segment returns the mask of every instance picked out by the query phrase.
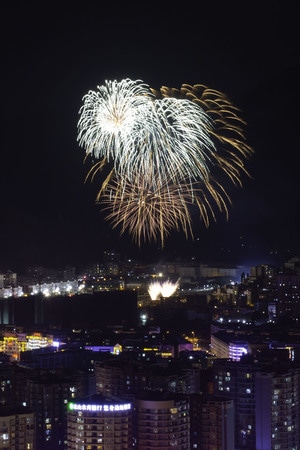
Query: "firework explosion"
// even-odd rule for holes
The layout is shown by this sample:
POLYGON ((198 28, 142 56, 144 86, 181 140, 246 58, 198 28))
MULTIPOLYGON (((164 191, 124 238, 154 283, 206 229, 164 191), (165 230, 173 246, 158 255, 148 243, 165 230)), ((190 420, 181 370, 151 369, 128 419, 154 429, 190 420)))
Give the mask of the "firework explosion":
POLYGON ((98 86, 98 92, 90 91, 83 98, 84 103, 80 111, 81 116, 78 125, 78 140, 80 145, 85 148, 87 154, 93 155, 97 159, 114 160, 116 168, 120 159, 128 152, 130 153, 134 147, 139 145, 140 134, 144 131, 140 120, 144 115, 143 110, 147 109, 148 97, 153 96, 146 85, 139 81, 133 81, 126 79, 120 82, 114 81, 106 81, 104 86, 98 86))
POLYGON ((235 185, 241 186, 241 172, 248 174, 243 162, 250 157, 254 151, 246 144, 242 128, 246 124, 238 117, 238 109, 234 107, 224 94, 201 85, 190 86, 185 84, 179 89, 161 87, 158 91, 151 88, 140 80, 134 81, 127 79, 120 81, 108 81, 95 92, 91 90, 83 99, 78 126, 78 142, 86 151, 86 157, 91 156, 97 160, 86 177, 94 180, 97 173, 109 166, 109 172, 103 181, 95 202, 102 204, 107 214, 106 218, 114 228, 120 228, 121 233, 128 232, 139 246, 144 241, 161 241, 162 246, 172 230, 183 231, 186 237, 193 236, 190 209, 195 208, 207 228, 211 219, 215 220, 215 206, 228 217, 229 197, 220 181, 224 175, 235 185))
POLYGON ((150 284, 148 288, 148 292, 152 301, 158 300, 161 295, 161 290, 162 288, 160 283, 158 282, 154 282, 150 284))
POLYGON ((158 282, 154 282, 149 285, 148 290, 151 300, 157 300, 161 297, 165 298, 169 298, 170 297, 175 293, 179 286, 179 281, 178 279, 175 283, 168 280, 162 283, 158 282))
POLYGON ((186 184, 175 184, 165 181, 162 186, 157 180, 153 183, 137 172, 134 184, 126 178, 120 179, 111 178, 99 192, 96 199, 97 203, 101 202, 103 211, 107 213, 106 219, 110 222, 113 228, 119 228, 121 235, 127 231, 138 245, 143 241, 159 241, 163 244, 166 238, 173 230, 182 231, 187 239, 193 234, 191 212, 195 208, 201 215, 203 221, 208 228, 210 217, 215 217, 212 202, 216 204, 220 211, 225 211, 228 216, 228 212, 225 197, 229 203, 231 201, 221 186, 215 183, 214 188, 211 182, 207 187, 204 181, 202 187, 186 184))

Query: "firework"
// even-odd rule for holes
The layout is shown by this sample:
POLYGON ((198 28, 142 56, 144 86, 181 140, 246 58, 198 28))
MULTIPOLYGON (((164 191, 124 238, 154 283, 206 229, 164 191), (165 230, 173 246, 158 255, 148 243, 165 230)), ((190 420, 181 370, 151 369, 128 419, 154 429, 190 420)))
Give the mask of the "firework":
POLYGON ((98 193, 96 202, 101 203, 113 228, 119 228, 121 233, 128 232, 139 246, 144 241, 160 240, 162 245, 172 230, 183 231, 186 237, 193 237, 190 209, 196 208, 205 226, 209 226, 210 220, 217 220, 214 211, 216 207, 228 216, 228 207, 230 200, 222 182, 224 174, 234 185, 241 185, 241 173, 249 175, 244 164, 254 151, 247 145, 243 131, 244 122, 239 116, 239 111, 223 93, 200 85, 191 86, 184 83, 179 90, 163 86, 158 91, 139 81, 126 80, 107 82, 102 86, 98 86, 98 92, 90 91, 84 98, 84 103, 80 111, 81 116, 78 125, 78 141, 86 151, 86 156, 93 156, 98 160, 90 170, 87 177, 92 179, 110 163, 109 170, 98 193))
POLYGON ((217 90, 211 89, 203 85, 199 84, 192 86, 187 84, 183 84, 180 89, 163 86, 160 90, 150 89, 157 99, 174 98, 181 100, 185 99, 199 106, 210 118, 214 127, 209 127, 208 132, 213 143, 213 149, 217 149, 217 151, 211 151, 209 155, 211 166, 210 176, 216 177, 218 173, 222 172, 227 175, 233 184, 241 186, 241 173, 243 172, 249 176, 249 174, 245 167, 244 162, 253 154, 253 150, 246 142, 243 128, 246 124, 239 115, 239 109, 233 105, 225 94, 217 90))
POLYGON ((220 184, 207 180, 199 185, 186 183, 176 184, 167 181, 161 185, 157 180, 153 183, 137 172, 134 183, 125 178, 120 179, 109 174, 97 196, 96 202, 102 205, 102 210, 107 214, 106 220, 110 222, 113 228, 119 229, 121 235, 128 232, 134 242, 140 246, 143 241, 159 241, 163 247, 165 239, 174 230, 183 232, 186 238, 193 238, 193 231, 191 215, 191 211, 196 212, 207 228, 211 220, 216 220, 213 204, 228 217, 228 206, 231 200, 220 184))
POLYGON ((133 241, 140 246, 142 242, 160 240, 163 246, 166 237, 174 230, 178 231, 183 230, 186 236, 192 236, 191 218, 188 207, 189 203, 192 204, 193 198, 188 185, 176 185, 166 182, 161 186, 157 179, 154 184, 137 172, 134 184, 128 179, 114 177, 108 181, 98 194, 96 201, 102 205, 103 211, 107 213, 106 220, 110 222, 113 228, 118 228, 121 235, 126 232, 131 236, 133 241))
POLYGON ((159 100, 151 101, 142 109, 145 116, 141 115, 142 122, 138 128, 137 135, 129 149, 128 145, 126 151, 118 155, 118 172, 120 176, 125 176, 132 179, 132 175, 137 171, 153 183, 158 180, 161 184, 167 180, 173 183, 180 183, 187 180, 193 182, 200 179, 207 179, 209 170, 208 163, 211 151, 215 151, 213 142, 209 134, 209 130, 212 126, 209 116, 197 105, 186 100, 180 100, 170 98, 159 100))
POLYGON ((153 96, 146 85, 141 80, 133 81, 129 79, 125 79, 119 82, 115 81, 106 81, 104 85, 97 87, 98 91, 90 91, 83 98, 83 104, 79 111, 80 115, 80 119, 78 123, 78 134, 77 138, 81 146, 85 148, 87 154, 94 155, 98 160, 103 158, 108 161, 113 160, 117 163, 120 155, 126 153, 128 149, 133 148, 136 139, 138 139, 141 120, 143 115, 143 110, 148 103, 148 98, 153 96))
POLYGON ((179 280, 176 282, 175 283, 168 280, 169 281, 165 281, 162 285, 161 291, 162 297, 166 298, 170 297, 175 293, 179 286, 179 280))
POLYGON ((154 282, 150 284, 148 288, 148 292, 150 296, 151 300, 155 301, 156 300, 160 298, 162 288, 160 283, 158 282, 154 282))
POLYGON ((151 283, 148 288, 148 292, 150 296, 151 300, 158 300, 161 295, 164 298, 168 298, 172 296, 175 293, 179 286, 179 281, 178 279, 175 283, 168 280, 161 283, 156 281, 151 283))
POLYGON ((184 99, 168 98, 156 100, 149 87, 139 80, 135 82, 127 79, 120 82, 107 82, 102 86, 98 86, 98 92, 91 91, 83 98, 84 103, 80 110, 81 117, 78 123, 78 143, 86 149, 86 155, 92 155, 103 163, 113 161, 115 171, 122 177, 130 178, 136 169, 146 178, 152 177, 152 183, 158 178, 162 184, 164 178, 176 183, 188 179, 192 181, 208 177, 207 161, 209 161, 210 153, 215 150, 213 142, 208 133, 213 124, 209 117, 199 105, 184 99))

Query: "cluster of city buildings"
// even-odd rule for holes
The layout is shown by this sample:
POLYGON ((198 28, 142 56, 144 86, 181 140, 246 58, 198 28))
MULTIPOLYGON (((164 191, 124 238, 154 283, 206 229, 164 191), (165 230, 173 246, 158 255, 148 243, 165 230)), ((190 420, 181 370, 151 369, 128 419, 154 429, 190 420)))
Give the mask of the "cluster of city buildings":
MULTIPOLYGON (((136 265, 119 266, 113 257, 106 265, 88 268, 73 280, 68 270, 66 283, 76 279, 78 288, 60 294, 54 290, 51 295, 28 292, 29 283, 23 285, 25 296, 0 297, 1 352, 0 369, 0 449, 39 450, 49 449, 78 450, 160 449, 273 450, 300 450, 300 260, 293 258, 280 268, 265 264, 254 267, 247 273, 242 268, 233 269, 173 263, 155 270, 136 265), (164 284, 163 280, 173 283, 174 290, 158 289, 159 295, 151 296, 150 283, 164 284)), ((42 285, 46 278, 40 272, 35 284, 42 285)))

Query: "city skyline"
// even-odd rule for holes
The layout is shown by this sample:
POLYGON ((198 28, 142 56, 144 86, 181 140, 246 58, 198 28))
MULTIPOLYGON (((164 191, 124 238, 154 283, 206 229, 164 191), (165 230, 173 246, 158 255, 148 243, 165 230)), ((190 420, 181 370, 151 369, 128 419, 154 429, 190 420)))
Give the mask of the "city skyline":
POLYGON ((2 204, 0 268, 16 270, 32 264, 57 267, 100 259, 103 251, 114 248, 131 257, 157 259, 194 255, 203 260, 219 260, 242 264, 249 260, 254 263, 271 262, 274 256, 284 260, 299 254, 299 178, 296 164, 299 55, 295 29, 293 25, 296 15, 280 6, 254 5, 239 10, 226 5, 217 8, 203 7, 201 16, 195 21, 193 11, 187 7, 181 12, 160 10, 160 17, 154 17, 145 10, 123 6, 115 12, 97 10, 88 6, 56 9, 53 5, 46 15, 33 5, 5 5, 3 16, 6 24, 1 33, 4 52, 2 123, 4 127, 2 143, 4 157, 1 181, 2 204), (94 199, 99 187, 96 183, 84 183, 89 167, 82 162, 84 154, 77 141, 77 125, 83 94, 110 79, 122 79, 127 77, 144 80, 156 89, 163 85, 179 88, 183 82, 190 84, 204 84, 224 92, 241 111, 241 117, 246 121, 245 132, 247 141, 256 151, 249 162, 250 179, 243 177, 241 189, 230 188, 231 204, 227 223, 223 214, 217 214, 217 220, 207 228, 201 223, 196 224, 194 242, 174 232, 167 241, 164 251, 157 245, 137 247, 128 235, 121 236, 106 223, 94 199))

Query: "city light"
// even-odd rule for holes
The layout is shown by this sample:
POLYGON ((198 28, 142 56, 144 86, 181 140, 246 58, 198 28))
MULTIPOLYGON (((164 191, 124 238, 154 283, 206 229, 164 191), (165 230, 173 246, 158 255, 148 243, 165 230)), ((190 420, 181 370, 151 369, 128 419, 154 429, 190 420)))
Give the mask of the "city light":
POLYGON ((119 404, 97 404, 75 403, 69 403, 69 410, 78 411, 102 412, 109 412, 126 411, 131 409, 132 407, 131 403, 119 404))

